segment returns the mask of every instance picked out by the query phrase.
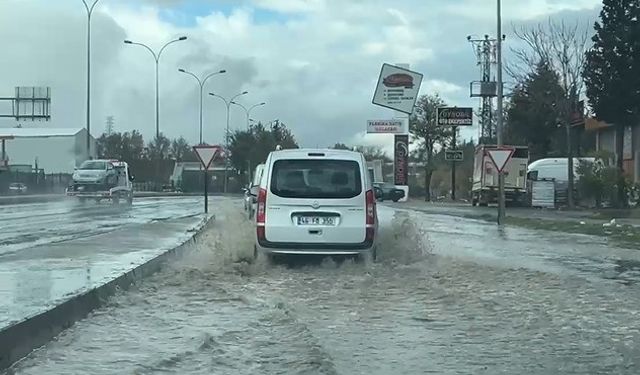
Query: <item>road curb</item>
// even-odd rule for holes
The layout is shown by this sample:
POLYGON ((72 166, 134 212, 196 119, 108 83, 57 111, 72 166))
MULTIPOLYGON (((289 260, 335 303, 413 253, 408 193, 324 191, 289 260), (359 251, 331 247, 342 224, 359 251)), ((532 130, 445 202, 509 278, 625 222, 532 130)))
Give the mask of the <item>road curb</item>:
POLYGON ((0 371, 6 370, 13 364, 26 356, 36 349, 44 345, 78 321, 85 318, 91 311, 101 306, 118 291, 127 290, 130 286, 159 271, 171 260, 182 255, 189 245, 195 243, 204 232, 215 220, 214 216, 209 216, 201 221, 196 227, 189 231, 194 234, 181 244, 140 265, 105 284, 71 298, 49 310, 31 317, 0 330, 0 371))

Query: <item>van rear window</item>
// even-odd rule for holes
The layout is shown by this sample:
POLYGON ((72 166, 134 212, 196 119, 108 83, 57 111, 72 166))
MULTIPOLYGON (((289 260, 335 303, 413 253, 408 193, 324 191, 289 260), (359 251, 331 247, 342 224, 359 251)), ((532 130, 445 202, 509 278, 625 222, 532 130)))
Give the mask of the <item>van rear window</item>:
POLYGON ((343 199, 356 197, 361 193, 362 187, 360 167, 356 161, 317 159, 292 159, 290 160, 279 160, 274 163, 271 179, 271 192, 278 196, 288 198, 312 198, 316 199, 331 198, 343 199))

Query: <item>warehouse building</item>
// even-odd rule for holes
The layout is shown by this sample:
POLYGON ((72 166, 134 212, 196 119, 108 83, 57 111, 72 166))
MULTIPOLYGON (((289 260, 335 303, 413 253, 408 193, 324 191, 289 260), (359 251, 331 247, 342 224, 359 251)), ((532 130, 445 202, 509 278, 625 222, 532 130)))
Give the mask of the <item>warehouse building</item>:
MULTIPOLYGON (((71 174, 77 166, 87 159, 86 142, 87 130, 82 128, 0 128, 0 138, 8 138, 5 142, 5 156, 10 171, 13 166, 31 166, 48 174, 71 174)), ((91 148, 91 157, 95 158, 96 142, 92 136, 90 140, 91 148)))

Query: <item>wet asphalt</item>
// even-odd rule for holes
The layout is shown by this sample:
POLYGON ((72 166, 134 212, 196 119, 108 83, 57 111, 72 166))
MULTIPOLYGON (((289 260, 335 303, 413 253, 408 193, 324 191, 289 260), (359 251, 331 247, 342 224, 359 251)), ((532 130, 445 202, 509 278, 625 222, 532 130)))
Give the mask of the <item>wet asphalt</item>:
POLYGON ((217 208, 215 224, 189 250, 184 258, 127 292, 114 297, 106 305, 15 366, 7 374, 424 374, 640 374, 640 251, 614 247, 597 237, 496 226, 488 222, 385 206, 378 207, 381 222, 379 262, 370 266, 351 259, 287 258, 272 264, 247 262, 252 252, 252 226, 243 216, 241 202, 232 200, 217 208))

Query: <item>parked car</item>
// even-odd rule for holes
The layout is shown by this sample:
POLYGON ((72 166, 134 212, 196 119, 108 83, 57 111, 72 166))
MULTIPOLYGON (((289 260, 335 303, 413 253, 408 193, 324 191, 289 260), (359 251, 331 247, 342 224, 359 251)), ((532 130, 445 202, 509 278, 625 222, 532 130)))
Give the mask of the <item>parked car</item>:
POLYGON ((404 198, 405 194, 404 190, 398 188, 394 185, 389 183, 375 183, 373 187, 380 189, 378 201, 390 200, 397 203, 400 199, 404 198))
POLYGON ((244 197, 244 207, 245 211, 247 211, 249 219, 252 219, 255 213, 256 205, 256 200, 257 192, 262 174, 264 170, 264 164, 260 164, 254 169, 253 179, 250 185, 243 189, 245 194, 244 197))
POLYGON ((371 260, 376 259, 376 240, 378 224, 375 194, 364 157, 361 153, 343 150, 293 149, 271 152, 267 159, 257 192, 255 256, 262 254, 269 256, 276 254, 355 255, 371 260))
POLYGON ((14 194, 25 194, 28 190, 27 186, 23 183, 11 183, 9 186, 9 193, 14 194))

